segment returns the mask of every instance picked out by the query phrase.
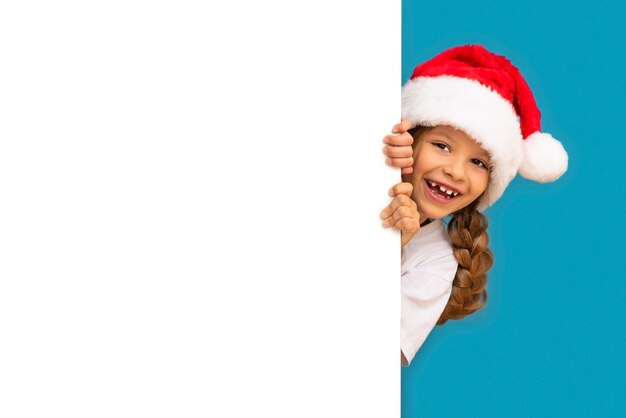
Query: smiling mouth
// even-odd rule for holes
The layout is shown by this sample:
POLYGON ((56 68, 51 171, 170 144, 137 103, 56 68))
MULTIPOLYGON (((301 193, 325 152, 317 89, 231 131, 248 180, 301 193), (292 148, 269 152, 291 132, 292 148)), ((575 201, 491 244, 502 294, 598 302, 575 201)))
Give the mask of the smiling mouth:
POLYGON ((437 183, 430 180, 425 180, 426 184, 428 188, 434 196, 440 198, 440 199, 451 200, 461 194, 456 191, 451 190, 437 183))

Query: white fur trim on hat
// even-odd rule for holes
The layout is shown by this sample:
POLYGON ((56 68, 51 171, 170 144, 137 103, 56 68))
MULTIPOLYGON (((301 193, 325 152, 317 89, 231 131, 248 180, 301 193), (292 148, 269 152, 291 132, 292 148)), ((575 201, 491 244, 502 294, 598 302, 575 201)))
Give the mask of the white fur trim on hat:
POLYGON ((420 77, 407 81, 402 90, 402 118, 410 120, 413 125, 433 126, 442 125, 449 125, 461 130, 480 143, 489 154, 493 168, 490 177, 489 185, 478 206, 478 210, 483 210, 498 200, 510 182, 515 176, 522 161, 523 151, 523 140, 517 115, 511 103, 490 88, 474 80, 445 75, 436 77, 420 77))
POLYGON ((522 163, 519 169, 520 175, 530 180, 545 183, 557 180, 567 170, 568 164, 568 156, 562 144, 549 134, 545 133, 535 132, 527 137, 523 142, 524 156, 522 163))

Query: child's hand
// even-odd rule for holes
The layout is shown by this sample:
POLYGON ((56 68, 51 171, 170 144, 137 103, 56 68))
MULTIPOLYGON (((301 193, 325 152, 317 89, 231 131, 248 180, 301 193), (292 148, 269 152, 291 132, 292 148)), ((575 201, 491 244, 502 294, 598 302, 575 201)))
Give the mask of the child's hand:
POLYGON ((411 183, 404 182, 394 185, 389 191, 389 195, 394 197, 390 204, 384 208, 380 215, 383 220, 383 227, 392 227, 401 231, 401 244, 403 248, 418 231, 420 227, 419 219, 420 217, 416 204, 411 198, 413 187, 411 183))
POLYGON ((413 170, 413 150, 411 146, 413 142, 413 137, 407 132, 411 127, 411 123, 407 120, 403 120, 392 128, 392 132, 398 135, 389 135, 385 136, 383 141, 387 144, 383 149, 384 154, 387 155, 386 163, 391 166, 401 168, 401 174, 410 174, 413 170))

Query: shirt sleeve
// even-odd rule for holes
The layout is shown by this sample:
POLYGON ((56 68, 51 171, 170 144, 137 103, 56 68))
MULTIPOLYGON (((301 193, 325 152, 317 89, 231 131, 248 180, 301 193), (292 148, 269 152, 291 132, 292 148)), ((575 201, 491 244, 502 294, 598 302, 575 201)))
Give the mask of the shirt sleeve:
POLYGON ((450 281, 428 272, 414 270, 402 275, 401 292, 401 349, 407 361, 403 366, 408 366, 421 346, 434 327, 449 299, 453 285, 450 281))

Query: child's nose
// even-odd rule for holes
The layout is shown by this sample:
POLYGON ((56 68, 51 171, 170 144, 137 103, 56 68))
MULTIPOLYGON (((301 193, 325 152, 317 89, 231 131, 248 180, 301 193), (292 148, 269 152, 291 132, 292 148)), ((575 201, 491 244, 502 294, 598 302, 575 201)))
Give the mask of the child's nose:
POLYGON ((457 181, 463 181, 465 178, 465 169, 463 164, 459 162, 454 162, 444 166, 444 173, 454 180, 457 181))

